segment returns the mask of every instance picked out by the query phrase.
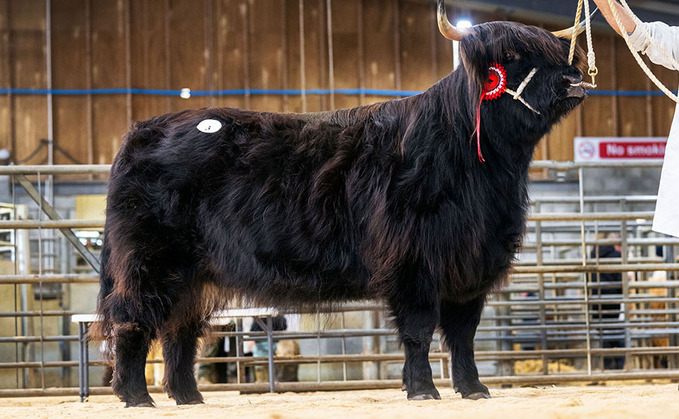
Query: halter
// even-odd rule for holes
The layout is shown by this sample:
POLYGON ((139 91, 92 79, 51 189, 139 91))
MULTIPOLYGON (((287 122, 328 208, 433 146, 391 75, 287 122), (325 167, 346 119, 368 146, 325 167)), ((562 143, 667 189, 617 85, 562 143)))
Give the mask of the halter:
POLYGON ((484 100, 494 100, 498 98, 505 92, 511 94, 514 100, 518 100, 534 113, 540 115, 541 113, 534 108, 524 99, 521 96, 525 89, 532 80, 538 71, 538 68, 533 68, 520 85, 515 92, 507 87, 507 75, 506 71, 502 65, 497 63, 492 63, 489 69, 489 77, 484 86, 479 103, 477 115, 476 126, 475 132, 477 136, 477 151, 480 163, 486 162, 481 151, 480 137, 481 119, 481 105, 484 100))

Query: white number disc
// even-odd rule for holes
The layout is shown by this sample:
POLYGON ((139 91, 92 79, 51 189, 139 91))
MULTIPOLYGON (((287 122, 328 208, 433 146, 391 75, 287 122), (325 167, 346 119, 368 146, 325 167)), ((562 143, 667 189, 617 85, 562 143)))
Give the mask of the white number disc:
POLYGON ((213 133, 217 132, 221 129, 222 125, 220 121, 209 119, 205 120, 204 120, 197 125, 197 129, 202 132, 207 133, 213 133))

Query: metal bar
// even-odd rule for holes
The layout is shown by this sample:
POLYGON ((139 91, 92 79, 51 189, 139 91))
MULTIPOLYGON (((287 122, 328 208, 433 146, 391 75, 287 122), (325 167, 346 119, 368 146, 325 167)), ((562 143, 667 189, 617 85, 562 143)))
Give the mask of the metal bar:
MULTIPOLYGON (((14 175, 18 181, 33 200, 40 205, 41 211, 53 220, 58 220, 61 218, 56 211, 40 194, 33 186, 29 180, 22 174, 14 175)), ((66 228, 60 228, 59 230, 64 236, 74 247, 80 254, 93 268, 96 272, 100 272, 100 261, 84 246, 70 229, 66 228)))
MULTIPOLYGON (((0 175, 23 174, 34 174, 38 172, 45 174, 106 174, 110 171, 111 165, 55 165, 51 166, 37 165, 19 165, 17 166, 0 166, 0 175)), ((586 168, 662 168, 662 162, 634 162, 630 163, 620 162, 566 162, 544 161, 533 161, 531 168, 536 169, 575 170, 581 167, 586 168)), ((558 198, 565 202, 570 202, 568 197, 558 198)), ((653 199, 649 197, 638 197, 639 200, 653 199)), ((541 202, 547 202, 546 198, 541 198, 541 202)), ((590 196, 588 200, 593 199, 590 196)))
POLYGON ((9 284, 28 284, 51 283, 96 283, 99 281, 98 276, 94 275, 64 274, 59 275, 57 274, 51 274, 49 275, 0 275, 0 285, 9 284))
MULTIPOLYGON (((647 372, 615 373, 598 373, 590 375, 565 373, 547 376, 524 375, 508 376, 480 377, 481 381, 487 385, 494 385, 509 384, 513 385, 530 384, 550 384, 559 383, 600 381, 657 380, 675 379, 679 374, 679 370, 672 370, 662 371, 655 370, 647 372)), ((402 380, 363 380, 365 381, 313 382, 287 382, 278 384, 279 392, 337 391, 350 390, 393 389, 402 387, 402 380)), ((80 393, 78 388, 51 388, 47 389, 0 389, 0 397, 29 397, 52 396, 76 396, 80 393)), ((267 384, 252 383, 244 384, 232 383, 234 384, 202 384, 198 386, 200 391, 231 391, 266 392, 267 384)), ((94 387, 90 389, 90 395, 113 395, 113 390, 109 387, 94 387)), ((452 385, 451 379, 435 379, 434 383, 437 387, 446 388, 452 385)), ((149 386, 149 393, 161 393, 165 391, 162 386, 149 386)))
POLYGON ((61 229, 65 228, 88 229, 102 229, 104 225, 104 220, 48 220, 44 221, 32 220, 0 220, 0 229, 61 229))
POLYGON ((14 175, 19 174, 34 175, 38 173, 45 174, 108 174, 111 168, 111 165, 55 165, 51 166, 39 165, 18 165, 14 166, 0 166, 0 175, 14 175))
POLYGON ((527 221, 604 221, 609 220, 613 221, 628 220, 652 220, 655 212, 649 211, 645 212, 617 212, 595 213, 553 213, 533 214, 527 217, 527 221))

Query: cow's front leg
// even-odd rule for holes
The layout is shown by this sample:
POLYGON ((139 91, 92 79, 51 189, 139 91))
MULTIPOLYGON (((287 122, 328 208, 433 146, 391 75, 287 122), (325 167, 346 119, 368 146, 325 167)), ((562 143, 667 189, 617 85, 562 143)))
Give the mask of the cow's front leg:
MULTIPOLYGON (((407 286, 400 290, 399 294, 389 299, 389 304, 393 314, 398 331, 400 341, 405 351, 405 362, 403 370, 403 389, 407 391, 409 400, 422 400, 441 399, 439 394, 433 383, 431 367, 428 356, 433 333, 438 320, 438 304, 429 302, 427 297, 431 296, 433 290, 417 290, 413 289, 407 292, 407 286)), ((410 276, 409 281, 413 286, 417 283, 410 276)), ((419 283, 425 288, 425 284, 419 283)))
POLYGON ((452 360, 452 383, 455 390, 461 394, 463 398, 476 400, 490 397, 487 387, 480 382, 474 356, 473 339, 481 317, 481 313, 485 302, 485 295, 465 303, 456 303, 445 301, 441 302, 440 328, 445 342, 451 352, 452 360))

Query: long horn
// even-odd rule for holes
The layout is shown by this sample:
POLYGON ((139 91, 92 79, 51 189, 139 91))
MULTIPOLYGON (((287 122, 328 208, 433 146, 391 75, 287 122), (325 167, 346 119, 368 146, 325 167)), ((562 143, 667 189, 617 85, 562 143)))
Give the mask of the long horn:
POLYGON ((466 36, 472 33, 472 30, 468 29, 461 29, 456 27, 452 25, 448 19, 445 7, 444 0, 438 0, 438 25, 440 30, 444 37, 450 40, 456 41, 460 41, 466 36))
MULTIPOLYGON (((575 26, 559 31, 552 32, 555 36, 560 38, 571 39, 573 35, 574 30, 576 30, 575 26)), ((583 20, 578 26, 576 35, 580 35, 585 29, 586 25, 586 21, 583 20)), ((590 20, 594 19, 599 11, 597 6, 590 16, 590 20)))

